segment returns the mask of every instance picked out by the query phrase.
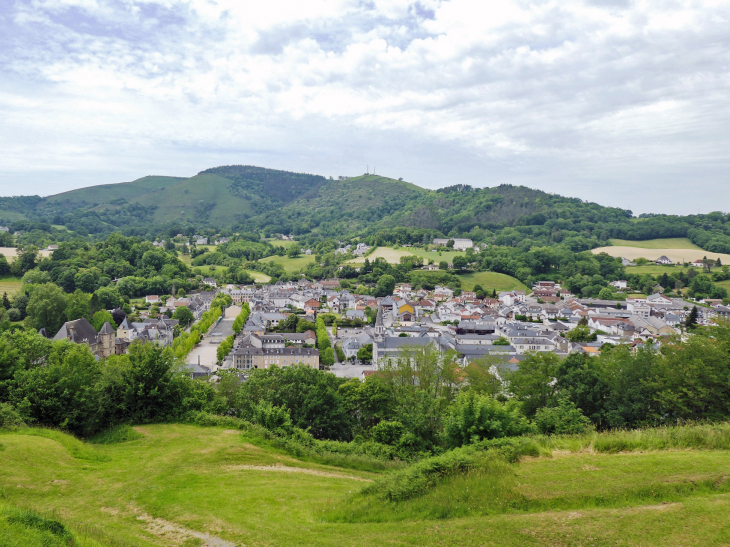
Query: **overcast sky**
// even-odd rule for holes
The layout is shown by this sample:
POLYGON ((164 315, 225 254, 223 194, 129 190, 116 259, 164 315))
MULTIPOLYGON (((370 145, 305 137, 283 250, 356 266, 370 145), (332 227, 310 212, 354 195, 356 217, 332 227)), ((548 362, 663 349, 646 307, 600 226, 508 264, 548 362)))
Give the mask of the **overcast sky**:
POLYGON ((642 212, 691 213, 730 209, 730 2, 450 0, 0 0, 0 195, 51 194, 77 187, 132 180, 150 174, 187 176, 220 164, 246 164, 326 175, 357 175, 369 170, 432 188, 458 183, 486 186, 519 184, 642 212))

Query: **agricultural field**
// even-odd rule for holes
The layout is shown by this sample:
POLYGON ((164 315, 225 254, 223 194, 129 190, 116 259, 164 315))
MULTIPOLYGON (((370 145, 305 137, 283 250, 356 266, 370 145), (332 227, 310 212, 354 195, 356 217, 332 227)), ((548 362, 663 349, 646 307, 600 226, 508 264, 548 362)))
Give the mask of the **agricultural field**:
POLYGON ((9 296, 14 294, 22 285, 21 279, 10 276, 0 276, 0 297, 3 293, 7 293, 9 296))
POLYGON ((645 258, 649 260, 656 260, 662 255, 666 256, 675 263, 691 262, 695 260, 700 260, 704 257, 715 259, 719 257, 724 264, 730 264, 730 255, 726 254, 711 253, 700 249, 676 248, 643 248, 623 246, 610 246, 593 249, 591 253, 598 254, 603 252, 615 257, 623 257, 633 260, 640 258, 645 258))
POLYGON ((647 265, 632 266, 626 267, 626 274, 648 274, 656 276, 661 275, 665 273, 670 274, 676 274, 683 270, 687 271, 690 267, 685 270, 683 266, 675 265, 668 265, 646 264, 647 265))
POLYGON ((471 291, 476 284, 481 285, 485 291, 495 289, 499 292, 501 291, 522 290, 527 290, 527 287, 517 279, 508 275, 494 272, 476 272, 460 275, 458 276, 462 281, 462 290, 471 291))
POLYGON ((349 260, 348 263, 353 264, 363 264, 366 258, 371 262, 378 258, 382 258, 391 264, 396 264, 400 263, 400 258, 410 256, 414 254, 408 250, 402 249, 396 249, 389 247, 377 247, 366 257, 359 257, 349 260))
POLYGON ((453 262, 454 257, 461 255, 462 256, 466 256, 464 252, 452 251, 441 251, 439 252, 427 251, 423 249, 408 249, 412 254, 432 261, 437 264, 442 261, 453 262))
POLYGON ((279 239, 267 239, 266 241, 275 247, 282 247, 287 248, 298 242, 292 241, 287 241, 279 239))
POLYGON ((0 533, 6 545, 29 547, 74 544, 80 547, 185 546, 238 547, 244 545, 297 546, 367 546, 371 545, 452 546, 594 545, 695 546, 728 544, 730 540, 728 481, 730 462, 727 450, 685 447, 675 451, 627 446, 616 453, 566 446, 543 450, 541 456, 525 458, 516 464, 494 463, 485 471, 446 478, 422 496, 403 501, 364 503, 360 491, 373 485, 385 473, 322 465, 297 459, 237 430, 177 424, 136 426, 124 443, 91 445, 57 431, 37 430, 4 431, 0 435, 3 464, 0 468, 0 533), (49 531, 43 518, 60 522, 49 531))
MULTIPOLYGON (((452 262, 454 257, 459 255, 466 256, 463 252, 444 251, 440 253, 436 252, 427 251, 420 249, 383 247, 378 247, 373 251, 367 257, 371 262, 377 258, 384 258, 389 264, 398 264, 402 256, 417 256, 426 259, 427 264, 429 259, 436 263, 441 261, 452 262)), ((366 257, 359 257, 348 261, 350 263, 363 263, 366 257)))
POLYGON ((287 256, 272 256, 260 259, 260 262, 274 262, 280 264, 288 274, 299 272, 301 270, 305 269, 308 264, 313 263, 315 259, 314 255, 303 255, 294 259, 287 256))
POLYGON ((647 249, 686 249, 703 250, 693 243, 687 238, 666 238, 664 239, 656 239, 640 241, 625 240, 619 239, 611 239, 610 241, 612 245, 616 246, 633 247, 647 249))
MULTIPOLYGON (((6 257, 9 262, 12 262, 17 256, 17 249, 13 247, 0 247, 0 254, 6 257)), ((48 257, 51 255, 52 251, 41 250, 39 253, 42 257, 48 257)))

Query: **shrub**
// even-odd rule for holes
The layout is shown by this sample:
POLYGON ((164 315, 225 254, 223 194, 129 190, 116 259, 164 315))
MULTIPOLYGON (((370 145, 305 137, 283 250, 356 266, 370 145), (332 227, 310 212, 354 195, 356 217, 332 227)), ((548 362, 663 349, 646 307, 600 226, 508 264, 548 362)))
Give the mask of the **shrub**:
POLYGON ((378 443, 389 445, 396 445, 405 432, 405 428, 401 422, 397 421, 382 421, 371 429, 371 434, 374 441, 378 443))
POLYGON ((25 422, 21 415, 13 406, 7 403, 0 403, 0 428, 8 428, 13 429, 25 426, 25 422))
POLYGON ((476 442, 485 439, 520 436, 531 433, 534 428, 512 403, 503 403, 487 395, 476 394, 472 391, 467 391, 459 394, 444 420, 444 433, 448 444, 455 447, 476 442))
POLYGON ((575 404, 567 399, 561 399, 557 407, 546 407, 537 410, 535 418, 535 424, 541 433, 550 435, 557 434, 583 434, 592 430, 593 426, 590 420, 582 414, 581 410, 575 406, 575 404))

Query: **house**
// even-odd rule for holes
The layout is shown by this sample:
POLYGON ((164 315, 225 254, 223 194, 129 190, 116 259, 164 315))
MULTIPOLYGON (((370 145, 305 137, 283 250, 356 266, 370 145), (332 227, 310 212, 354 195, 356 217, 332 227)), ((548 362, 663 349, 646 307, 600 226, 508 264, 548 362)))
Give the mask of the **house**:
POLYGON ((207 277, 203 279, 203 283, 213 288, 217 288, 217 285, 216 280, 210 277, 207 277))
POLYGON ((439 269, 439 266, 436 264, 429 264, 423 267, 420 269, 430 271, 435 271, 439 269))
POLYGON ((411 322, 416 321, 416 311, 415 306, 411 303, 403 299, 397 301, 393 310, 394 315, 397 320, 403 322, 411 322))
POLYGON ((628 259, 624 257, 621 258, 622 264, 624 266, 635 266, 636 264, 628 259))
POLYGON ((65 322, 53 339, 54 341, 65 340, 75 343, 88 345, 93 353, 100 358, 106 358, 115 353, 114 349, 115 333, 110 323, 106 322, 103 324, 101 331, 97 332, 87 319, 83 318, 72 321, 65 322))
POLYGON ((346 359, 351 359, 356 358, 358 352, 362 347, 372 343, 372 339, 365 333, 349 338, 343 342, 342 349, 346 359))
POLYGON ((367 318, 363 310, 347 310, 345 317, 349 320, 355 320, 366 321, 367 318))
POLYGON ((0 226, 0 231, 7 232, 11 231, 10 230, 9 227, 4 226, 0 226))
POLYGON ((702 260, 699 259, 694 261, 690 264, 694 267, 699 268, 704 268, 705 264, 706 263, 702 260))
POLYGON ((667 257, 668 256, 663 255, 656 260, 656 264, 670 265, 674 263, 667 257))
POLYGON ((194 242, 198 245, 207 245, 208 243, 208 239, 206 238, 199 238, 194 242))
POLYGON ((627 281, 623 280, 616 280, 618 281, 614 281, 610 282, 610 286, 622 291, 627 289, 628 288, 627 281))
POLYGON ((294 365, 302 364, 315 369, 319 369, 319 353, 317 349, 297 347, 265 347, 261 344, 252 343, 257 337, 249 334, 240 345, 232 351, 234 367, 239 370, 264 369, 274 365, 284 368, 294 365))
POLYGON ((149 304, 159 304, 160 300, 159 296, 155 295, 149 295, 145 297, 145 302, 149 304))

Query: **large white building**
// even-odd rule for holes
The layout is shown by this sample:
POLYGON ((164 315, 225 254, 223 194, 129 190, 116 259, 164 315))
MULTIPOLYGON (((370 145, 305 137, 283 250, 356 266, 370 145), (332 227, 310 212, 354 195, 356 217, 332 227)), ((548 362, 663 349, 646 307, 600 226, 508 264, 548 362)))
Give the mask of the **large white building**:
MULTIPOLYGON (((454 250, 465 250, 474 246, 472 239, 458 238, 452 238, 454 242, 454 250)), ((450 239, 450 238, 437 238, 433 240, 433 244, 439 246, 446 246, 450 239)))

